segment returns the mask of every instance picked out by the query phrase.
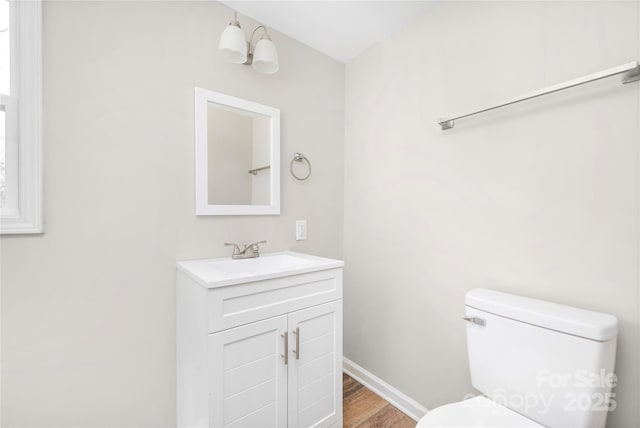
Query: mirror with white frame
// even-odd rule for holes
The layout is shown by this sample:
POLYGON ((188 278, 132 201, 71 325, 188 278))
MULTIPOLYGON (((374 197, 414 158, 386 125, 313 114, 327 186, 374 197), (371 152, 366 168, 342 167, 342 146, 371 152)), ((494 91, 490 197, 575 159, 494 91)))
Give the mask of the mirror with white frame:
POLYGON ((195 161, 196 215, 277 215, 280 211, 280 152, 280 111, 275 108, 224 94, 195 87, 195 161))

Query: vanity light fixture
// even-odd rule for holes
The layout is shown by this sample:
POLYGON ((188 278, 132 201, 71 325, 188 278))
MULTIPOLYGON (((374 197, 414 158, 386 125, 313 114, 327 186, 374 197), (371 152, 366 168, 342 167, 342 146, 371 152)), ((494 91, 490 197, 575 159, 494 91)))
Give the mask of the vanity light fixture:
POLYGON ((248 43, 241 29, 240 24, 237 18, 237 12, 234 12, 234 17, 224 31, 220 39, 218 49, 229 62, 239 64, 252 65, 253 69, 261 73, 268 74, 272 74, 278 71, 279 67, 277 51, 269 35, 265 26, 261 25, 254 29, 251 36, 251 40, 248 43), (253 45, 253 40, 256 30, 263 29, 264 33, 255 45, 253 45))

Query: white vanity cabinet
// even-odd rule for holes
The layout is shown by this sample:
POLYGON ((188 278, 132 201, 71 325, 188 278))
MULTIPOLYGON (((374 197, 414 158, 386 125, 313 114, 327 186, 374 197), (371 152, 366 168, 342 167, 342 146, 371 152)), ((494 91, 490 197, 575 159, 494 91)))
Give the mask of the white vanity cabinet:
POLYGON ((177 272, 177 413, 178 427, 333 427, 342 425, 342 265, 341 261, 288 252, 264 255, 256 259, 238 260, 222 259, 179 262, 177 272))

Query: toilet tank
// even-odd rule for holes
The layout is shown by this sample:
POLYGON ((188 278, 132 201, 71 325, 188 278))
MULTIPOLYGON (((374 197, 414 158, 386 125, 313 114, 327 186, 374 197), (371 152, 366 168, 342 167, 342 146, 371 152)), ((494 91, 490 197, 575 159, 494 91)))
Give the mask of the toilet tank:
POLYGON ((616 383, 614 372, 617 331, 617 320, 615 316, 485 289, 475 289, 468 292, 465 299, 465 313, 469 364, 472 386, 498 403, 514 410, 547 427, 604 428, 608 410, 615 410, 615 397, 610 390, 616 383))

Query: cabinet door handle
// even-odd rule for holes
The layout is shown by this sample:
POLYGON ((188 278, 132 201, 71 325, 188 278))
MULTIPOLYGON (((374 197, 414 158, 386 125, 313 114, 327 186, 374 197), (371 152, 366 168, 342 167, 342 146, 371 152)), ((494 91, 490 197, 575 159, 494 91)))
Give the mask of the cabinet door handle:
POLYGON ((293 351, 296 355, 296 360, 299 360, 300 358, 300 328, 296 326, 296 330, 292 333, 296 336, 296 349, 293 351))
POLYGON ((287 365, 288 365, 288 332, 286 331, 280 335, 284 338, 284 355, 282 355, 284 358, 284 364, 287 365))

